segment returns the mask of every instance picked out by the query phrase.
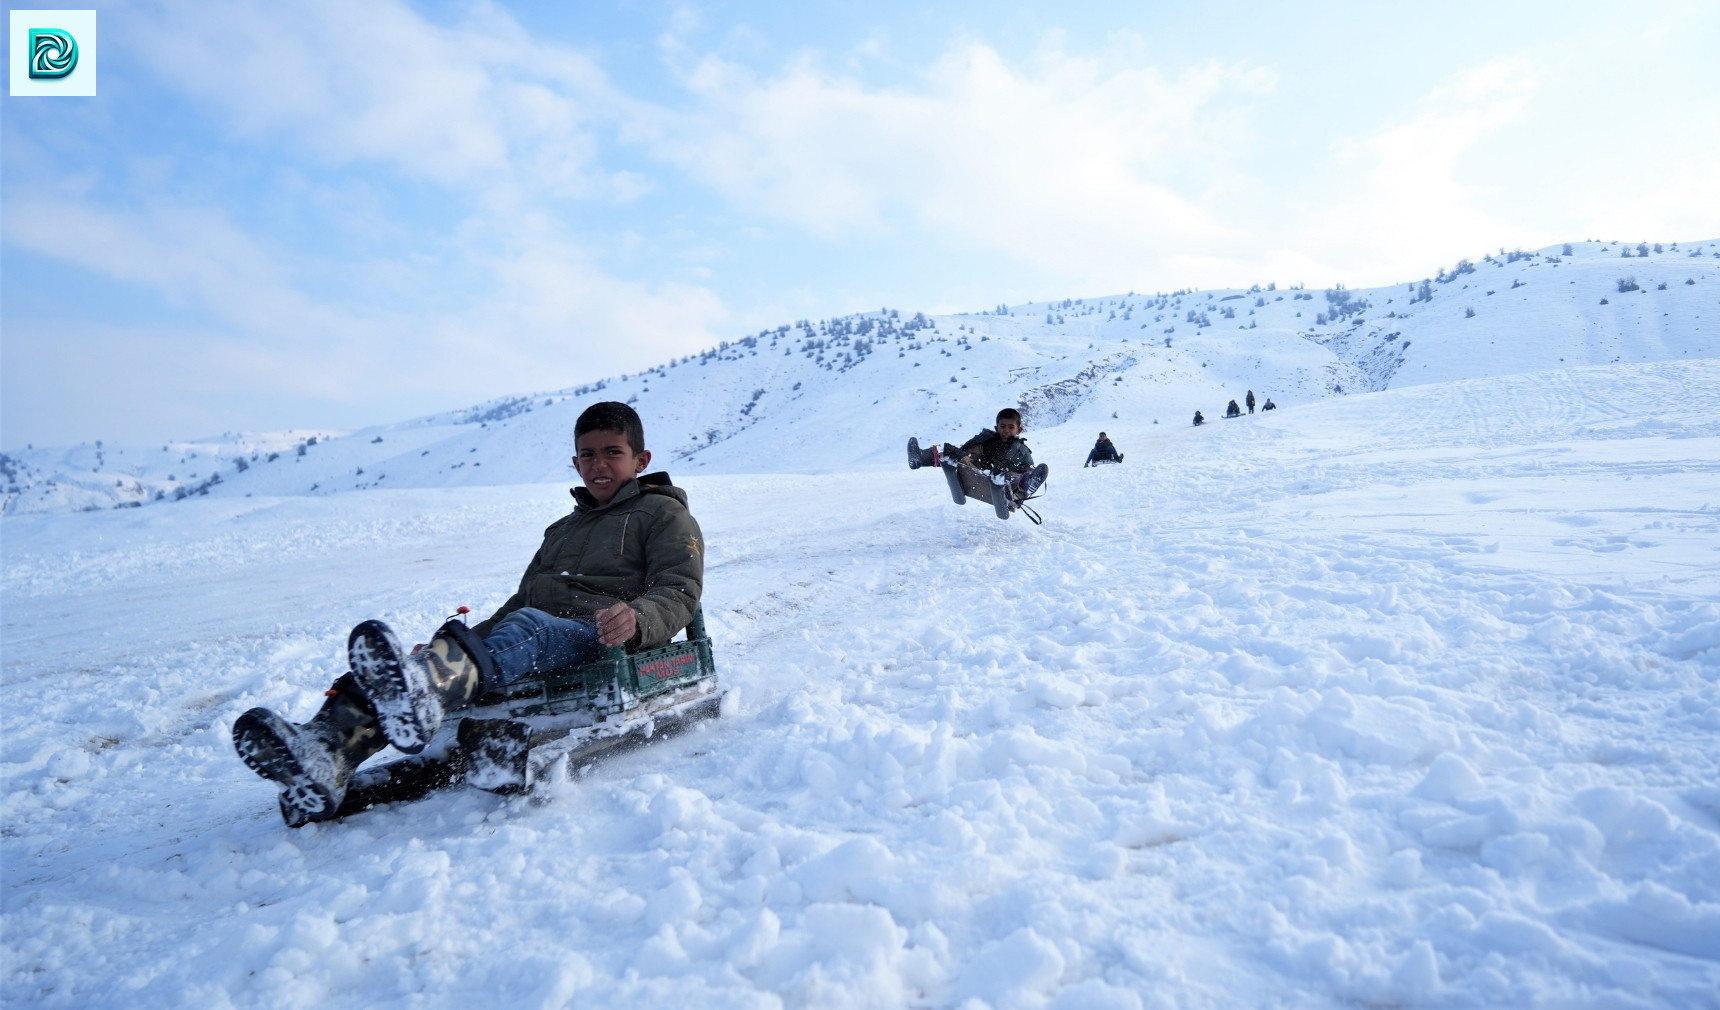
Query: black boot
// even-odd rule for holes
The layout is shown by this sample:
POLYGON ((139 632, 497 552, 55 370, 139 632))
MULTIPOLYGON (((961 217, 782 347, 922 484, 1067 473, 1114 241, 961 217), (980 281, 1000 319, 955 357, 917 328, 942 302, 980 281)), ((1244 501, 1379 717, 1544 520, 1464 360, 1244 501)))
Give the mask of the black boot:
POLYGON ((362 762, 387 746, 372 710, 349 673, 336 681, 321 709, 305 724, 294 724, 265 708, 254 708, 241 715, 233 724, 233 741, 239 756, 254 772, 280 786, 282 814, 291 826, 335 817, 354 771, 362 762))
POLYGON ((470 629, 457 621, 449 621, 439 630, 425 649, 409 655, 386 624, 374 619, 356 626, 349 637, 349 660, 355 680, 376 712, 377 720, 387 741, 406 754, 418 754, 431 742, 446 712, 461 707, 480 693, 486 683, 498 683, 487 647, 470 629))
POLYGON ((1048 477, 1048 465, 1042 463, 1030 470, 1017 476, 1013 482, 1019 498, 1027 498, 1035 495, 1048 477))
POLYGON ((927 466, 937 466, 940 462, 939 453, 936 445, 923 449, 919 446, 917 437, 910 437, 907 447, 908 462, 911 469, 916 469, 927 466))

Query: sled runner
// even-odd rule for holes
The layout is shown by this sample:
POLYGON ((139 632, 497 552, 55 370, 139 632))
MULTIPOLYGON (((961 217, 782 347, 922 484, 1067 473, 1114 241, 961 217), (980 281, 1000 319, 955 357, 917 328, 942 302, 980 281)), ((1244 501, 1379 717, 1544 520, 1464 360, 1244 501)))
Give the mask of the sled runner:
MULTIPOLYGON (((335 817, 339 818, 379 804, 415 800, 433 791, 463 783, 496 793, 527 792, 544 772, 565 755, 570 769, 599 756, 621 752, 676 733, 718 714, 721 695, 701 609, 696 610, 683 640, 629 655, 623 647, 611 648, 603 659, 526 678, 496 693, 481 696, 466 708, 449 713, 424 752, 356 772, 335 817)), ((300 827, 309 820, 282 799, 281 812, 288 826, 300 827)))
POLYGON ((1011 511, 1020 510, 1037 525, 1043 523, 1035 511, 1024 504, 1027 499, 1017 499, 1010 493, 1008 474, 995 474, 974 466, 964 460, 959 461, 943 456, 941 463, 953 501, 960 506, 970 498, 992 504, 998 519, 1007 520, 1011 511))

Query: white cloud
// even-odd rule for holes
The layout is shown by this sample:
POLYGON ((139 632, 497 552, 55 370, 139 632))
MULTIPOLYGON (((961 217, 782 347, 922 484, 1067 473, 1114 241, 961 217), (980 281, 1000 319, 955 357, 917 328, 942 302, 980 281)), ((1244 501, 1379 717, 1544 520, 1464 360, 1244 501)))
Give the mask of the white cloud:
POLYGON ((208 310, 246 330, 283 337, 296 333, 319 333, 338 325, 339 317, 295 290, 268 254, 218 211, 155 204, 124 212, 108 211, 77 197, 14 190, 6 208, 5 237, 10 245, 70 263, 99 274, 156 291, 171 304, 208 310))
POLYGON ((1424 98, 1410 117, 1384 125, 1365 137, 1340 141, 1334 148, 1337 163, 1361 168, 1360 186, 1336 204, 1313 213, 1305 226, 1293 233, 1294 247, 1305 256, 1308 268, 1323 268, 1355 285, 1405 281, 1430 270, 1429 264, 1448 257, 1473 256, 1478 248, 1522 230, 1519 223, 1500 221, 1482 208, 1477 188, 1462 181, 1460 161, 1484 139, 1522 121, 1528 103, 1541 84, 1532 64, 1517 58, 1461 71, 1424 98))
MULTIPOLYGON (((137 341, 145 346, 165 332, 173 337, 158 346, 166 373, 212 373, 214 386, 250 386, 346 404, 408 388, 423 393, 425 411, 529 388, 556 388, 625 369, 631 370, 717 339, 712 327, 726 316, 721 302, 705 288, 623 281, 592 263, 572 244, 556 237, 552 226, 509 228, 510 249, 455 264, 456 271, 483 271, 483 293, 454 313, 427 315, 376 303, 345 304, 311 297, 296 286, 279 253, 258 245, 216 210, 159 204, 137 211, 112 211, 75 198, 26 195, 9 206, 5 222, 7 244, 156 292, 170 303, 211 318, 194 331, 139 329, 137 341)), ((433 297, 437 275, 414 276, 401 301, 433 297)), ((99 356, 80 366, 89 373, 130 366, 99 356)))
POLYGON ((1216 250, 1241 234, 1219 207, 1202 206, 1200 186, 1175 185, 1180 176, 1212 182, 1236 171, 1228 162, 1232 138, 1217 140, 1199 127, 1220 106, 1271 89, 1271 76, 1263 70, 1212 65, 1171 80, 1149 67, 1109 68, 1053 50, 1040 53, 1029 71, 1009 66, 991 47, 969 41, 949 49, 912 88, 868 88, 803 57, 767 79, 710 55, 696 63, 685 82, 701 105, 693 115, 654 121, 653 147, 745 208, 834 241, 849 233, 933 230, 956 244, 1006 252, 1061 279, 1115 276, 1193 250, 1216 250))
MULTIPOLYGON (((714 342, 727 310, 709 289, 652 276, 637 281, 619 277, 559 217, 568 199, 626 202, 651 191, 653 181, 635 172, 602 170, 590 124, 631 109, 586 57, 534 42, 507 16, 481 6, 457 29, 434 25, 397 2, 363 5, 163 5, 124 23, 166 81, 217 113, 234 136, 264 152, 282 151, 290 187, 270 194, 289 203, 284 216, 313 220, 352 205, 379 240, 356 249, 333 242, 310 248, 237 223, 237 211, 174 193, 183 183, 156 184, 140 199, 138 183, 68 182, 43 165, 7 181, 6 243, 151 292, 191 315, 187 326, 137 326, 137 342, 158 351, 150 370, 218 388, 258 388, 327 403, 394 402, 412 390, 426 411, 530 388, 555 388, 638 367, 714 342), (425 180, 446 194, 455 225, 438 234, 421 221, 391 220, 360 178, 425 180), (305 180, 303 172, 335 172, 335 186, 305 180)), ((18 354, 7 385, 49 376, 52 355, 18 354)), ((108 347, 116 340, 110 326, 86 326, 67 332, 61 353, 73 353, 78 339, 108 347)), ((136 367, 97 353, 86 369, 136 367)), ((116 374, 95 385, 124 384, 116 374)))
POLYGON ((433 23, 398 1, 208 4, 172 0, 126 21, 136 51, 169 83, 200 104, 218 108, 235 136, 264 144, 290 142, 328 165, 387 164, 407 175, 448 185, 522 182, 545 194, 584 196, 602 193, 612 183, 596 168, 594 126, 638 113, 637 105, 614 89, 592 59, 569 48, 537 42, 505 13, 487 5, 472 7, 465 21, 452 27, 433 23))
MULTIPOLYGON (((1657 162, 1652 168, 1652 184, 1643 185, 1641 179, 1615 178, 1614 184, 1592 188, 1584 193, 1576 209, 1584 236, 1653 241, 1660 240, 1691 241, 1720 237, 1720 146, 1708 150, 1681 153, 1657 162)), ((1705 132, 1720 142, 1720 124, 1710 121, 1705 132)))

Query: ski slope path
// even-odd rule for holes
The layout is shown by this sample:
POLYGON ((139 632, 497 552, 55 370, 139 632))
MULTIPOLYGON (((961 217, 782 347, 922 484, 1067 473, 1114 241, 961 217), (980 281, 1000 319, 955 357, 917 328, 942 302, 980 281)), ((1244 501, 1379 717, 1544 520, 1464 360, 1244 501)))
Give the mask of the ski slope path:
POLYGON ((590 767, 565 770, 527 799, 460 790, 294 832, 280 825, 270 788, 239 765, 227 737, 234 717, 259 703, 305 718, 336 673, 349 625, 373 615, 423 634, 460 602, 482 612, 504 600, 545 526, 569 507, 564 486, 536 485, 196 500, 169 507, 7 518, 0 764, 4 1001, 11 1007, 1045 1007, 1720 1007, 1720 365, 1710 361, 1594 367, 1389 390, 1137 437, 1123 466, 1080 470, 1081 444, 1039 449, 1054 465, 1043 528, 952 505, 935 471, 697 476, 684 480, 710 545, 706 604, 729 711, 702 731, 590 767))

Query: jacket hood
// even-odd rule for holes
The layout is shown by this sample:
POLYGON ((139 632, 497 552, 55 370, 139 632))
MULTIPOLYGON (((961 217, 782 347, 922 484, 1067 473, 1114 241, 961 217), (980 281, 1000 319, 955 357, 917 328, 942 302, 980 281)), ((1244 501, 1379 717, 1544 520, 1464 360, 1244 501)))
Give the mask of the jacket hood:
POLYGON ((670 476, 666 471, 657 471, 628 480, 607 503, 600 505, 584 486, 570 488, 570 494, 575 500, 580 511, 600 509, 609 507, 643 494, 660 494, 674 499, 683 506, 687 506, 687 495, 683 489, 673 486, 670 476))

